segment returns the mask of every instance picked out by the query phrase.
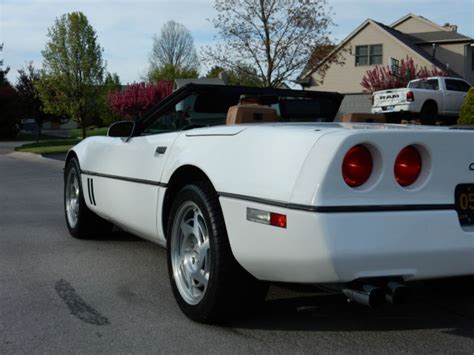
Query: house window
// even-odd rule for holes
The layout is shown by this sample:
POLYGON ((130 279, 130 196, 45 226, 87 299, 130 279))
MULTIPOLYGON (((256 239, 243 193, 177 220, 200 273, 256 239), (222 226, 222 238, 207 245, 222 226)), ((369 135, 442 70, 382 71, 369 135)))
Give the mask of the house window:
POLYGON ((360 66, 382 64, 383 52, 381 43, 377 45, 370 45, 356 46, 355 55, 356 59, 355 66, 360 66))
POLYGON ((382 46, 381 44, 379 45, 371 45, 370 48, 370 57, 369 59, 370 65, 381 64, 382 64, 382 46))
POLYGON ((356 46, 356 60, 355 65, 357 66, 361 66, 368 65, 368 46, 356 46))

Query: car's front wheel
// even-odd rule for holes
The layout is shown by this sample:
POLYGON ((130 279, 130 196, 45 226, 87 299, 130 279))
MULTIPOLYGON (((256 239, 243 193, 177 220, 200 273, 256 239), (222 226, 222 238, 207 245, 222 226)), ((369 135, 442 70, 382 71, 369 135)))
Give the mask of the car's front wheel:
POLYGON ((64 208, 67 226, 70 233, 73 237, 80 239, 89 239, 102 237, 112 231, 113 225, 95 214, 87 207, 84 197, 81 181, 80 169, 79 164, 76 158, 72 158, 67 162, 65 170, 64 201, 64 208))
POLYGON ((225 320, 239 312, 248 310, 264 299, 267 289, 267 285, 257 280, 245 271, 236 261, 231 251, 226 231, 222 213, 216 193, 210 185, 205 183, 198 183, 185 186, 177 195, 172 208, 168 225, 168 244, 167 249, 169 277, 175 298, 182 311, 190 318, 198 322, 213 323, 225 320))

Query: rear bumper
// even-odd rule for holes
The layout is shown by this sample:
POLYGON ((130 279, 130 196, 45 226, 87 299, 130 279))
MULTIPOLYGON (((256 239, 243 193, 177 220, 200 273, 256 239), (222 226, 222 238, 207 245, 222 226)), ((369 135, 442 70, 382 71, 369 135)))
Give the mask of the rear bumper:
POLYGON ((356 279, 374 277, 401 277, 406 280, 426 279, 474 274, 474 228, 462 228, 459 223, 457 213, 453 210, 425 211, 319 213, 289 209, 224 197, 220 198, 232 250, 239 263, 254 276, 261 280, 304 283, 332 283, 349 282, 356 279), (246 220, 246 207, 262 209, 287 215, 287 230, 246 220))
POLYGON ((410 112, 415 112, 415 108, 413 103, 405 103, 407 104, 402 104, 390 106, 376 106, 372 107, 371 112, 380 114, 389 113, 410 112))

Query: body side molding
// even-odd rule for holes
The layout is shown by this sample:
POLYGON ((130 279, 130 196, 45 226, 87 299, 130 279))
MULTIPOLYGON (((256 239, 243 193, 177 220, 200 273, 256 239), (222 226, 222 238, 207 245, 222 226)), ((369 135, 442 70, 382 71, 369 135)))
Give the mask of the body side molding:
POLYGON ((364 212, 382 212, 405 211, 416 211, 439 210, 454 210, 455 208, 454 204, 420 204, 398 205, 358 205, 336 206, 316 206, 296 204, 277 201, 255 197, 223 192, 217 192, 219 196, 230 198, 237 199, 284 208, 311 212, 328 213, 364 212))
POLYGON ((81 170, 81 174, 92 176, 96 176, 99 177, 112 179, 125 181, 130 182, 143 184, 157 186, 162 187, 166 187, 169 185, 168 184, 160 182, 149 180, 133 178, 114 175, 98 173, 84 170, 81 170))

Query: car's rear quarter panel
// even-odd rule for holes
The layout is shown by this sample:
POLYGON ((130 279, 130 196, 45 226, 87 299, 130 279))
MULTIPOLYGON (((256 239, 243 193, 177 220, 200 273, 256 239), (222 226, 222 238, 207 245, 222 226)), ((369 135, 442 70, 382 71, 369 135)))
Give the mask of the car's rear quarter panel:
POLYGON ((474 132, 465 130, 431 129, 385 129, 381 125, 379 129, 367 129, 345 130, 323 136, 312 149, 299 175, 290 202, 318 206, 385 205, 436 204, 453 204, 455 185, 462 183, 474 183, 474 173, 469 168, 470 163, 474 161, 474 132), (344 182, 341 172, 342 161, 347 151, 356 144, 363 144, 371 147, 374 160, 374 171, 368 182, 358 188, 351 188, 344 182), (421 176, 411 187, 401 187, 395 180, 393 170, 396 157, 403 148, 413 144, 420 150, 423 161, 421 176))

